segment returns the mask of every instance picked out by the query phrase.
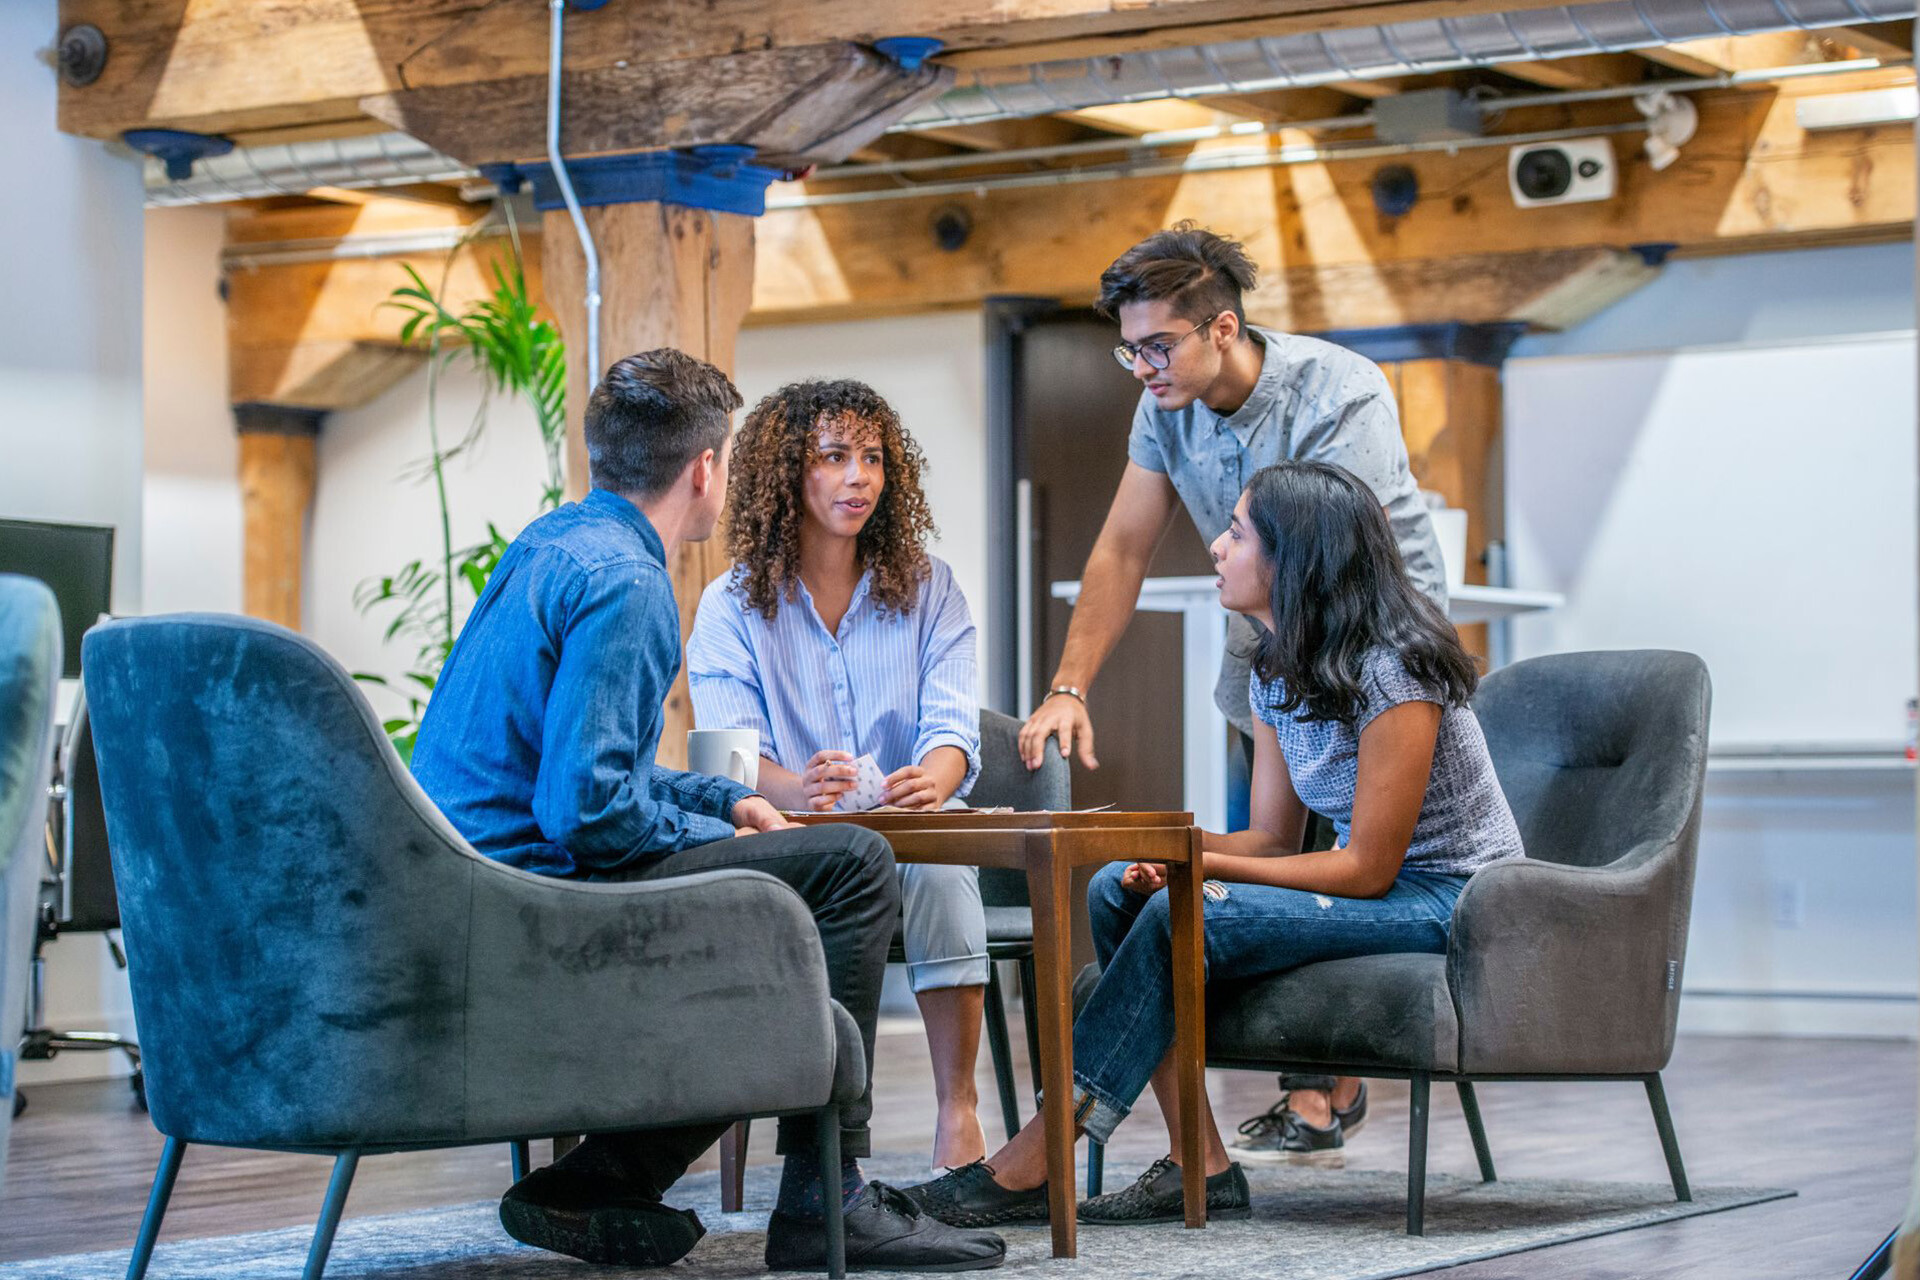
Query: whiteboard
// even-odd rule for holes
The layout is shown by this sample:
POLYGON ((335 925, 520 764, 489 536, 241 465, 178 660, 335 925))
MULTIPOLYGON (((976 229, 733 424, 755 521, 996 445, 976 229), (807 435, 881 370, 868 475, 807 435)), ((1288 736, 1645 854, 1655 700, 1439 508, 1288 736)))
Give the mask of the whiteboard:
POLYGON ((1706 659, 1714 684, 1714 746, 1895 745, 1906 737, 1906 703, 1916 685, 1916 339, 1909 333, 1802 344, 1511 360, 1505 370, 1506 513, 1511 586, 1563 592, 1565 607, 1512 622, 1513 656, 1596 648, 1659 647, 1691 650, 1706 659))

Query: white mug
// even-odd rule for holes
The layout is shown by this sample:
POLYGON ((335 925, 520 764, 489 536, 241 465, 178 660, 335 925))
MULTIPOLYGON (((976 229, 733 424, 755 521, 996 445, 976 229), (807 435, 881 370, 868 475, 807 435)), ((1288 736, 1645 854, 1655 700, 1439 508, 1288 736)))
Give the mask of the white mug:
POLYGON ((751 789, 756 787, 760 754, 759 733, 754 730, 726 729, 696 729, 688 733, 688 767, 692 772, 729 778, 751 789))

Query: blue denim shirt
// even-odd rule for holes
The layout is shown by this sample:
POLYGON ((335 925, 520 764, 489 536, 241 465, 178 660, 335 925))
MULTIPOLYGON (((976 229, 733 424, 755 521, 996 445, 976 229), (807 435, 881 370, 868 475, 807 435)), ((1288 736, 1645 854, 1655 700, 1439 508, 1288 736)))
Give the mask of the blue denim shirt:
POLYGON ((731 809, 751 791, 730 780, 663 768, 653 763, 663 726, 663 704, 681 665, 678 613, 662 540, 640 510, 614 493, 596 490, 532 522, 506 551, 453 646, 423 719, 411 766, 416 779, 459 831, 483 854, 536 873, 579 878, 621 871, 657 855, 733 836, 731 809))

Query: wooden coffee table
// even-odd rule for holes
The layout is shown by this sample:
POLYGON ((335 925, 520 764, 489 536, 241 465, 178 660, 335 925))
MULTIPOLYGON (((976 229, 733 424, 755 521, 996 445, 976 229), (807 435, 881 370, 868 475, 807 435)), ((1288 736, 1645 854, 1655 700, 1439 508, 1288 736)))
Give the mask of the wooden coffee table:
POLYGON ((1206 1223, 1202 1115, 1205 1023, 1200 834, 1190 813, 1105 811, 995 813, 945 809, 934 813, 789 814, 798 823, 844 822, 871 828, 888 838, 898 861, 1013 868, 1025 871, 1033 911, 1036 993, 1041 1083, 1050 1104, 1042 1109, 1046 1129, 1049 1198, 1054 1257, 1076 1256, 1076 1182, 1071 1108, 1052 1104, 1073 1095, 1070 943, 1072 913, 1082 908, 1071 891, 1074 868, 1120 860, 1167 863, 1172 927, 1174 1004, 1185 1222, 1192 1229, 1206 1223))

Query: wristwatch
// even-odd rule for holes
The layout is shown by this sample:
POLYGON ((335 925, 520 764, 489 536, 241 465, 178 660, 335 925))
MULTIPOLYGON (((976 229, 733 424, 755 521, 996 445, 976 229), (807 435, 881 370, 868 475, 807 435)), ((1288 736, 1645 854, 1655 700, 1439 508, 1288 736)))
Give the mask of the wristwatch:
POLYGON ((1048 693, 1048 697, 1060 694, 1071 696, 1086 706, 1086 699, 1082 690, 1074 686, 1061 684, 1051 687, 1048 693))

